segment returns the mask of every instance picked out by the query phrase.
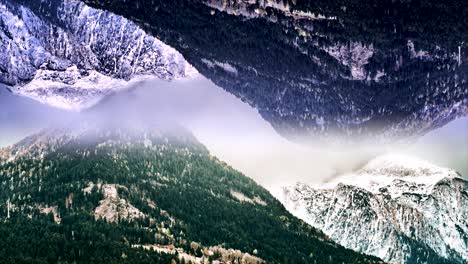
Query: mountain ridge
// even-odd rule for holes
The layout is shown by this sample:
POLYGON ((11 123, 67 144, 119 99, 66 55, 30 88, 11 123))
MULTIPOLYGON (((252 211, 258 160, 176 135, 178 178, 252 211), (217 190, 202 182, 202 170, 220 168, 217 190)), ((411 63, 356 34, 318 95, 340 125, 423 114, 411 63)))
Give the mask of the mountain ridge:
MULTIPOLYGON (((40 24, 45 28, 72 29, 77 38, 71 46, 86 50, 86 45, 93 33, 80 28, 86 20, 74 19, 73 7, 82 7, 81 2, 89 5, 84 9, 93 14, 103 14, 111 19, 96 20, 96 16, 89 16, 91 25, 101 22, 106 26, 96 29, 125 51, 127 42, 119 40, 120 31, 112 27, 113 23, 127 26, 128 46, 135 48, 142 47, 134 38, 132 28, 148 40, 160 40, 177 50, 180 54, 204 76, 256 109, 281 135, 300 142, 313 136, 330 142, 334 137, 389 142, 409 135, 419 136, 467 114, 466 45, 463 41, 467 21, 460 13, 466 3, 459 0, 451 0, 443 6, 431 1, 422 6, 412 2, 403 3, 392 1, 363 2, 357 7, 353 1, 343 0, 331 3, 324 1, 306 3, 293 1, 275 2, 178 0, 173 2, 141 0, 135 1, 51 0, 37 2, 20 0, 14 2, 32 10, 39 18, 33 28, 40 24), (258 16, 246 17, 242 10, 258 16), (413 16, 414 10, 420 10, 420 16, 413 16), (432 23, 442 19, 447 23, 432 23), (434 25, 426 28, 428 20, 434 25), (425 31, 414 30, 423 26, 425 31), (440 32, 457 32, 449 35, 440 32), (373 17, 374 13, 383 17, 373 17)), ((171 66, 171 60, 162 67, 154 67, 147 62, 162 57, 151 52, 139 52, 152 60, 138 60, 138 56, 124 56, 112 52, 114 46, 96 45, 93 52, 85 52, 82 61, 101 61, 92 73, 79 65, 72 67, 60 56, 37 71, 38 78, 47 80, 48 90, 32 84, 21 92, 48 103, 67 108, 76 105, 80 109, 94 103, 110 89, 82 89, 96 86, 96 82, 110 86, 129 85, 126 81, 133 68, 144 65, 141 74, 149 74, 164 79, 174 78, 166 72, 175 72, 187 62, 177 62, 178 67, 171 66), (57 81, 59 85, 51 85, 50 80, 57 81)), ((10 68, 8 55, 0 61, 2 82, 11 84, 10 77, 30 80, 42 55, 33 61, 34 67, 10 68)), ((6 48, 11 32, 3 26, 2 37, 6 48)), ((43 43, 54 43, 53 37, 41 35, 43 43)), ((145 42, 144 48, 152 49, 155 45, 145 42)), ((2 3, 13 4, 10 0, 2 0, 2 3)), ((14 15, 22 13, 14 9, 14 15)))
POLYGON ((467 113, 466 48, 462 38, 466 35, 466 19, 461 12, 466 4, 462 1, 454 0, 442 6, 433 0, 422 6, 414 2, 376 1, 371 2, 361 1, 358 6, 354 1, 342 0, 336 2, 318 1, 312 3, 306 2, 287 1, 289 10, 309 12, 316 16, 333 17, 333 20, 289 17, 277 1, 174 1, 170 2, 138 0, 133 2, 82 0, 88 5, 117 13, 137 22, 149 33, 160 37, 165 42, 179 50, 200 73, 253 107, 281 134, 289 139, 298 140, 312 136, 326 140, 335 137, 359 139, 369 137, 378 141, 393 141, 400 137, 421 135, 467 113), (353 66, 357 69, 363 69, 366 77, 362 80, 352 78, 353 66), (259 17, 246 17, 241 13, 243 3, 251 13, 260 12, 259 17), (236 12, 231 13, 218 10, 206 4, 226 7, 236 12), (441 38, 440 32, 449 32, 451 28, 457 32, 441 38), (363 64, 364 59, 371 49, 373 55, 363 64), (419 31, 417 25, 424 26, 425 32, 419 31), (229 70, 218 65, 230 65, 229 70), (426 28, 428 21, 435 25, 426 28), (412 16, 418 9, 420 16, 412 16), (432 23, 443 19, 445 23, 432 23))
POLYGON ((371 161, 353 175, 347 175, 337 178, 333 182, 318 186, 299 183, 294 186, 284 188, 283 202, 290 211, 313 226, 321 229, 334 240, 348 248, 378 256, 391 263, 464 263, 468 257, 466 254, 468 225, 466 221, 468 200, 468 181, 457 172, 414 159, 405 164, 406 156, 384 156, 371 161))
POLYGON ((32 6, 23 5, 16 1, 2 0, 0 4, 0 41, 2 45, 0 57, 0 83, 6 84, 13 92, 53 106, 73 110, 80 110, 92 106, 109 93, 132 85, 149 78, 168 80, 191 77, 196 74, 196 70, 175 50, 153 37, 147 34, 134 23, 112 13, 94 9, 76 0, 51 1, 36 3, 28 3, 32 6))
MULTIPOLYGON (((0 218, 7 220, 11 235, 2 246, 9 248, 23 241, 14 238, 23 237, 21 226, 28 220, 32 228, 40 224, 50 229, 48 233, 61 238, 64 242, 57 244, 52 240, 45 240, 52 248, 45 252, 56 252, 52 259, 59 258, 68 262, 85 261, 100 257, 112 262, 126 262, 121 255, 139 263, 137 256, 144 262, 154 258, 182 261, 179 256, 185 256, 197 264, 206 260, 239 261, 277 263, 333 263, 337 261, 347 263, 383 263, 378 258, 358 254, 336 244, 320 231, 294 217, 266 190, 225 163, 217 159, 187 131, 177 128, 178 135, 162 127, 147 131, 147 128, 102 128, 91 125, 81 129, 58 129, 46 130, 0 152, 0 218), (89 242, 99 245, 84 255, 78 253, 86 248, 89 242), (113 249, 105 253, 100 252, 107 247, 113 249), (106 239, 99 238, 104 232, 106 239), (89 235, 92 231, 99 235, 89 235), (73 236, 81 238, 73 241, 73 236)), ((2 258, 18 260, 19 254, 30 256, 29 250, 19 246, 17 250, 6 251, 2 258)), ((39 246, 34 243, 33 250, 39 246)))

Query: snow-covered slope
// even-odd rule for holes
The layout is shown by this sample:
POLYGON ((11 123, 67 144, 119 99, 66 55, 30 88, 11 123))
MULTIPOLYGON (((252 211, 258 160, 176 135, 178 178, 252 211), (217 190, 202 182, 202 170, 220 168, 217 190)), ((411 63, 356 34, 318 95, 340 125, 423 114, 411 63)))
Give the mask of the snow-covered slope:
POLYGON ((0 82, 10 86, 12 91, 57 107, 79 110, 92 105, 111 92, 147 78, 152 77, 168 80, 187 77, 196 73, 195 69, 187 63, 181 54, 152 36, 148 35, 135 24, 120 16, 104 11, 91 8, 77 0, 47 0, 31 4, 27 7, 17 4, 17 1, 0 0, 0 82))
POLYGON ((453 263, 466 263, 468 258, 468 182, 457 172, 409 157, 397 155, 386 155, 374 159, 357 172, 339 177, 328 183, 320 186, 311 186, 301 183, 284 188, 284 203, 288 209, 307 222, 323 231, 338 243, 355 250, 380 257, 391 263, 440 263, 446 259, 453 263))

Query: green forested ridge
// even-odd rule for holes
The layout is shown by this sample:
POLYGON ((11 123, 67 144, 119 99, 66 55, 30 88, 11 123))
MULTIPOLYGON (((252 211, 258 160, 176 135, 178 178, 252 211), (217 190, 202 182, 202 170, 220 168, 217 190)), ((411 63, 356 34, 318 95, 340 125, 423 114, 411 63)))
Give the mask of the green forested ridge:
POLYGON ((0 258, 12 263, 30 263, 33 259, 39 263, 77 262, 109 262, 138 263, 145 262, 168 263, 169 259, 178 257, 130 247, 148 244, 174 245, 194 255, 202 253, 191 248, 191 242, 196 242, 204 246, 222 245, 226 248, 233 248, 252 254, 256 249, 256 255, 270 263, 360 263, 379 262, 377 258, 359 254, 330 242, 325 235, 289 214, 278 201, 264 189, 251 180, 210 155, 206 149, 192 138, 183 136, 173 137, 156 133, 133 135, 122 132, 105 132, 101 131, 71 136, 65 132, 49 131, 29 138, 12 147, 0 152, 0 216, 3 222, 0 226, 0 258), (130 219, 120 214, 117 223, 94 219, 94 211, 105 197, 105 186, 117 186, 119 199, 123 199, 143 213, 144 217, 130 219), (41 208, 51 208, 55 206, 60 224, 54 223, 54 217, 40 212, 41 208), (244 195, 247 201, 241 202, 235 196, 236 192, 244 195), (7 220, 8 208, 8 198, 10 202, 10 218, 7 220), (16 158, 8 161, 13 154, 16 158))

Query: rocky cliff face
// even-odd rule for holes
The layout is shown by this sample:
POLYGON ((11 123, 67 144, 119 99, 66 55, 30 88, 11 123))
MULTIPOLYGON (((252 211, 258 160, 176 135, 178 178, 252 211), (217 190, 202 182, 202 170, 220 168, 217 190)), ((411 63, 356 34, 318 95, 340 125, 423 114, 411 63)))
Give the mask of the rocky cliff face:
POLYGON ((169 80, 188 77, 196 72, 177 51, 163 43, 156 38, 147 34, 133 22, 109 12, 93 9, 76 0, 50 1, 32 1, 26 6, 17 3, 22 1, 1 0, 0 5, 0 82, 9 86, 12 91, 54 106, 79 110, 95 103, 109 93, 149 77, 169 80))
POLYGON ((339 177, 322 186, 311 186, 300 183, 294 186, 284 188, 284 202, 287 208, 312 225, 321 229, 338 243, 352 249, 377 256, 391 263, 465 263, 468 259, 468 182, 453 170, 438 167, 425 162, 392 156, 385 156, 372 161, 355 174, 339 177))

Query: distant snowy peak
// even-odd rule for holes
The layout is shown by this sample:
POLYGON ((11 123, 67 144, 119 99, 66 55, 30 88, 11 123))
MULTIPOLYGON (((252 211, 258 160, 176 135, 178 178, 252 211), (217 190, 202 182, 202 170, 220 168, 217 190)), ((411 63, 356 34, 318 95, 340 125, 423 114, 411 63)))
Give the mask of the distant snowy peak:
POLYGON ((79 110, 90 106, 112 92, 148 78, 155 78, 169 80, 194 76, 197 72, 176 50, 144 32, 140 27, 120 16, 104 11, 91 8, 77 0, 46 0, 40 8, 29 8, 8 0, 0 0, 0 82, 10 86, 13 92, 24 95, 50 105, 66 109, 79 110))
POLYGON ((421 194, 427 194, 432 191, 432 187, 444 178, 461 178, 460 174, 451 169, 439 167, 428 162, 409 156, 398 154, 388 154, 376 158, 370 161, 363 167, 354 173, 346 174, 336 178, 320 187, 320 188, 329 189, 333 188, 340 184, 355 186, 366 190, 373 193, 380 193, 383 191, 387 192, 393 197, 397 197, 406 192, 411 192, 421 194))
POLYGON ((339 244, 363 253, 377 256, 391 263, 466 263, 468 257, 468 182, 459 174, 453 170, 440 167, 418 159, 395 154, 382 156, 372 160, 362 168, 354 173, 341 176, 326 184, 315 186, 302 183, 283 188, 283 202, 287 209, 297 216, 313 226, 321 229, 339 244))
POLYGON ((445 172, 450 169, 439 167, 431 163, 415 157, 407 155, 395 153, 391 153, 377 157, 369 161, 361 170, 363 172, 374 172, 385 173, 389 176, 402 176, 404 177, 409 176, 414 177, 414 175, 424 175, 441 173, 445 172))

